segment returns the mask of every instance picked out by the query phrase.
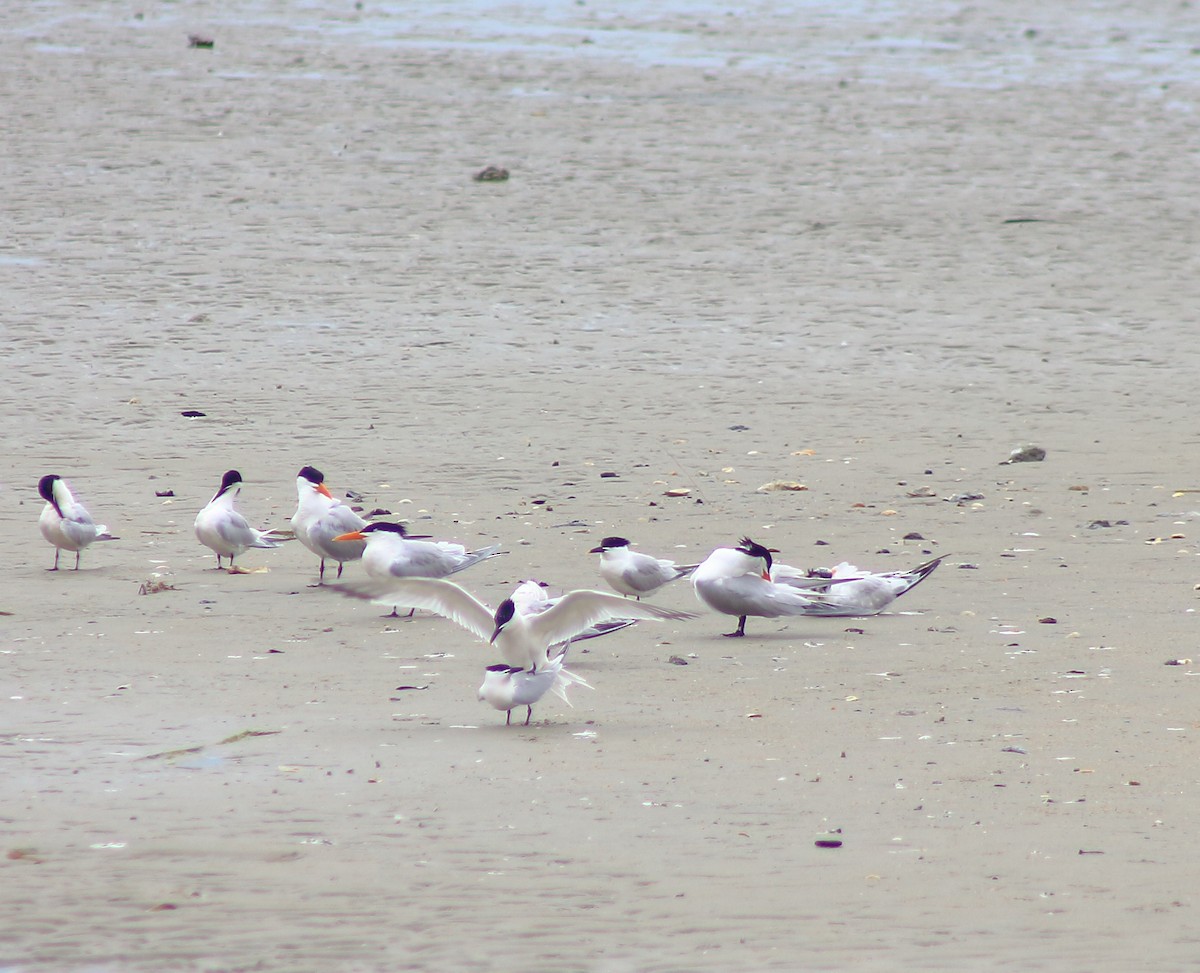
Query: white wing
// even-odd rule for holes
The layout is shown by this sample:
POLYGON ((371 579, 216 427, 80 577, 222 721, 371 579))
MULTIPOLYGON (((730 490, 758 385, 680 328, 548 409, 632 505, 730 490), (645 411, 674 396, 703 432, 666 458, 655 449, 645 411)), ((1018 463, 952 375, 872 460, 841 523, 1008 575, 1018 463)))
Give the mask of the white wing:
POLYGON ((383 582, 361 582, 326 586, 347 596, 391 606, 398 604, 434 612, 456 623, 485 641, 491 638, 495 627, 493 611, 460 586, 446 580, 427 578, 398 578, 383 582))
POLYGON ((528 624, 531 634, 547 646, 568 640, 598 622, 616 619, 682 620, 697 617, 692 613, 672 610, 641 602, 632 602, 618 595, 591 590, 577 590, 565 594, 549 609, 531 618, 528 624))

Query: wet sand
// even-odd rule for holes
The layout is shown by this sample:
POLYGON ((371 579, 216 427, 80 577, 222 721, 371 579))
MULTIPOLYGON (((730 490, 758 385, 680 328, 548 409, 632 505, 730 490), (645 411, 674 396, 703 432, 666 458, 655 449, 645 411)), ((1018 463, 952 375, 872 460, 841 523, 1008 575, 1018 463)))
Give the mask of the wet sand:
MULTIPOLYGON (((582 5, 545 23, 515 7, 465 19, 436 6, 421 23, 386 8, 321 12, 263 0, 235 18, 213 3, 94 9, 74 1, 6 10, 3 286, 7 465, 0 494, 4 660, 0 968, 7 970, 626 970, 1192 969, 1200 942, 1195 893, 1197 517, 1196 339, 1195 62, 1186 7, 1095 5, 1087 18, 1028 4, 972 6, 935 20, 868 7, 854 15, 768 6, 747 17, 703 7, 639 17, 582 5), (572 666, 595 686, 513 728, 474 698, 490 650, 440 618, 399 621, 315 587, 316 560, 297 544, 243 556, 249 575, 219 573, 190 526, 228 467, 245 474, 241 508, 257 525, 286 527, 302 464, 429 534, 509 551, 461 577, 493 604, 530 575, 564 588, 599 585, 592 546, 613 532, 686 562, 748 534, 804 567, 848 559, 882 571, 946 555, 942 568, 881 618, 750 622, 743 641, 720 616, 635 628, 587 645, 572 666), (120 540, 85 550, 82 570, 46 573, 54 555, 37 533, 39 476, 61 472, 120 540), (998 464, 1026 441, 1047 449, 1044 463, 998 464), (486 164, 508 167, 508 182, 471 181, 486 164), (805 492, 758 492, 776 478, 804 483, 805 492), (213 50, 188 49, 191 31, 212 35, 213 50)), ((655 600, 700 611, 685 583, 655 600)))

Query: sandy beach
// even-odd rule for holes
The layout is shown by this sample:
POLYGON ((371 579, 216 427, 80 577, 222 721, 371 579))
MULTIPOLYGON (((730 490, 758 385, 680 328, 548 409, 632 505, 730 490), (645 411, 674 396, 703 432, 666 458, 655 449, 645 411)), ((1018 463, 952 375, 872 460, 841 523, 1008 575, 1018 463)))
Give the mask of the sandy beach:
POLYGON ((0 971, 582 971, 1192 970, 1200 960, 1194 804, 1200 789, 1196 616, 1200 602, 1196 136, 1200 21, 1178 3, 937 5, 489 4, 91 3, 49 0, 0 10, 2 121, 5 469, 0 474, 3 686, 0 698, 0 971), (936 574, 878 618, 750 620, 744 640, 677 582, 653 601, 701 614, 688 622, 646 623, 580 646, 571 666, 595 687, 536 707, 530 727, 511 726, 474 696, 494 652, 448 621, 423 613, 408 621, 315 586, 317 559, 296 543, 239 557, 249 574, 226 574, 193 536, 192 521, 230 467, 244 474, 241 509, 257 527, 287 527, 302 465, 423 534, 507 551, 458 577, 492 605, 530 576, 562 589, 600 586, 593 546, 612 533, 685 563, 749 534, 791 564, 902 569, 944 554, 936 574), (61 473, 118 539, 85 549, 80 570, 48 573, 54 553, 37 532, 39 476, 61 473), (1027 442, 1046 449, 1045 461, 1000 465, 1027 442), (506 182, 472 180, 488 164, 508 169, 506 182), (763 493, 777 479, 807 488, 763 493))

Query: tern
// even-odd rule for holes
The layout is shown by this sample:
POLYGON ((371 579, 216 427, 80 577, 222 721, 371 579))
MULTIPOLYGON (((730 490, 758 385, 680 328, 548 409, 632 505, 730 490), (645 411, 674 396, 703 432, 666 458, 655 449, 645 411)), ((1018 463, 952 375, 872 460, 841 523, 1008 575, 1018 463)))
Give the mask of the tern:
POLYGON ((48 474, 41 478, 38 485, 38 493, 47 502, 39 518, 39 528, 42 535, 55 549, 54 566, 47 570, 58 571, 60 553, 64 550, 76 552, 75 570, 79 569, 81 551, 97 539, 108 539, 106 526, 96 524, 84 505, 76 500, 66 482, 58 474, 48 474))
POLYGON ((799 581, 802 587, 809 588, 813 578, 827 578, 838 582, 823 590, 824 600, 836 610, 824 614, 851 617, 878 614, 930 575, 939 565, 946 555, 942 555, 907 571, 871 572, 862 570, 845 561, 828 570, 805 571, 782 564, 773 564, 771 571, 772 580, 789 586, 799 581))
POLYGON ((366 521, 340 500, 334 498, 324 483, 324 475, 312 466, 304 466, 296 477, 298 505, 291 522, 296 537, 303 545, 320 558, 319 579, 318 584, 323 583, 326 558, 338 562, 337 577, 342 577, 344 563, 360 559, 366 546, 366 541, 335 541, 336 536, 359 530, 368 525, 366 521))
POLYGON ((568 706, 572 705, 567 695, 569 687, 576 684, 591 689, 590 684, 580 677, 563 668, 563 656, 558 656, 536 671, 532 671, 502 664, 488 666, 484 676, 484 680, 478 691, 478 699, 506 713, 506 725, 510 725, 512 710, 522 705, 527 707, 527 715, 523 725, 529 725, 532 713, 532 705, 540 701, 548 692, 552 692, 565 702, 568 706))
POLYGON ((588 553, 599 553, 601 557, 599 570, 603 580, 618 593, 640 599, 642 595, 649 595, 670 582, 690 575, 699 565, 678 565, 672 560, 660 559, 632 550, 632 543, 624 537, 610 536, 603 539, 598 547, 591 549, 588 553))
MULTIPOLYGON (((375 581, 386 581, 397 578, 442 578, 466 569, 499 553, 499 543, 470 553, 463 545, 445 541, 418 540, 408 536, 406 528, 400 524, 385 522, 375 522, 334 537, 334 542, 363 541, 367 545, 362 557, 364 570, 375 581)), ((393 604, 392 616, 398 615, 393 604)))
POLYGON ((241 474, 236 470, 229 470, 223 475, 220 487, 206 506, 200 511, 195 520, 194 529, 198 540, 216 553, 219 570, 222 557, 229 557, 229 567, 232 571, 234 558, 249 548, 277 548, 281 540, 272 536, 273 531, 261 531, 251 527, 235 506, 242 482, 241 474))
POLYGON ((441 578, 465 569, 498 553, 500 545, 496 544, 476 551, 469 551, 462 545, 445 541, 418 540, 409 536, 403 525, 381 521, 370 523, 334 537, 334 542, 365 541, 365 550, 362 556, 363 566, 370 577, 377 580, 417 577, 424 578, 441 578))
POLYGON ((827 604, 825 595, 814 591, 800 591, 836 584, 829 579, 808 579, 807 585, 798 577, 787 584, 771 581, 772 551, 744 537, 737 548, 717 548, 696 569, 691 576, 696 595, 707 606, 718 612, 739 617, 738 628, 725 637, 744 637, 747 616, 775 618, 786 616, 839 614, 833 606, 827 604))
POLYGON ((517 669, 535 672, 550 663, 548 649, 564 642, 568 642, 597 623, 614 619, 680 620, 697 617, 693 614, 627 600, 615 594, 581 589, 566 593, 541 612, 520 611, 512 597, 504 599, 495 611, 455 583, 441 579, 417 578, 397 578, 384 583, 375 582, 344 584, 335 587, 344 594, 385 604, 402 604, 431 611, 449 619, 497 648, 506 664, 517 669))

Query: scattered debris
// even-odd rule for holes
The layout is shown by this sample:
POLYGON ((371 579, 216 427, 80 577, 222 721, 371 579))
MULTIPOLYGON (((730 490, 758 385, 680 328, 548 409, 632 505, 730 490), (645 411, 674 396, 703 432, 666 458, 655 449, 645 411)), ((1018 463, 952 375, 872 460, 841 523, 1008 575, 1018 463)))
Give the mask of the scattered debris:
POLYGON ((184 410, 179 414, 183 417, 190 418, 205 417, 207 413, 197 410, 190 410, 184 410))
POLYGON ((671 655, 668 660, 669 664, 680 665, 688 665, 687 660, 677 655, 671 655))
POLYGON ((664 492, 664 495, 668 497, 688 497, 692 492, 690 488, 673 488, 664 492))
POLYGON ((170 489, 159 491, 155 491, 155 496, 159 498, 167 498, 175 496, 174 491, 170 489))
POLYGON ((165 591, 171 591, 178 590, 175 586, 160 580, 151 579, 141 584, 139 588, 139 595, 147 595, 159 593, 165 591))
POLYGON ((189 48, 206 49, 212 49, 215 43, 214 39, 210 37, 193 33, 187 34, 188 44, 189 48))
POLYGON ((795 481, 778 480, 774 480, 760 486, 756 492, 807 491, 809 488, 805 485, 795 481))
POLYGON ((488 165, 473 176, 474 181, 483 182, 499 182, 509 180, 509 171, 505 168, 492 165, 488 165))

